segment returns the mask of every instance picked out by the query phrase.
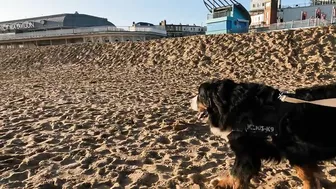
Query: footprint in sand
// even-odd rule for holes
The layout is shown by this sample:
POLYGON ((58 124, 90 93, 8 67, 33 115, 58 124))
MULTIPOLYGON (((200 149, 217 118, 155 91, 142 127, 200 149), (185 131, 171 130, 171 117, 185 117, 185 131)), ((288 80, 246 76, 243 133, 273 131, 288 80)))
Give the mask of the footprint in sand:
POLYGON ((14 172, 12 173, 7 177, 0 180, 0 184, 2 182, 8 182, 23 181, 27 179, 29 177, 30 173, 27 169, 26 171, 20 172, 14 172))
POLYGON ((77 162, 75 161, 77 160, 72 159, 71 156, 68 155, 66 156, 65 157, 60 155, 61 156, 57 156, 51 159, 54 161, 59 161, 60 163, 60 165, 65 165, 63 166, 68 165, 69 165, 77 162))
POLYGON ((172 167, 167 165, 163 165, 157 164, 156 166, 155 164, 155 169, 159 172, 172 172, 173 170, 173 168, 172 167))
POLYGON ((0 170, 6 168, 10 167, 14 167, 20 164, 24 158, 24 155, 0 155, 0 170))
POLYGON ((14 138, 16 134, 12 131, 11 130, 1 136, 0 139, 7 140, 14 138))
POLYGON ((7 147, 22 146, 28 145, 27 144, 27 143, 18 138, 17 138, 10 140, 6 143, 8 143, 7 147))
POLYGON ((159 176, 157 174, 153 173, 145 172, 141 171, 137 171, 130 175, 129 176, 130 180, 132 181, 131 188, 133 187, 137 188, 141 186, 151 187, 151 186, 159 180, 159 176))
POLYGON ((45 153, 41 152, 43 153, 38 153, 29 157, 25 158, 22 162, 20 166, 26 165, 24 166, 31 167, 37 166, 40 164, 38 163, 44 160, 47 160, 53 157, 53 154, 49 153, 45 153))

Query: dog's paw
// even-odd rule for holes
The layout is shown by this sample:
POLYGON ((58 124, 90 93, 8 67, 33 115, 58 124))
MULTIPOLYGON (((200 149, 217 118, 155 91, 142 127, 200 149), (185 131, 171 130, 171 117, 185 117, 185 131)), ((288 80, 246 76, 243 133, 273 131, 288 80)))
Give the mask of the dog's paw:
POLYGON ((239 181, 236 179, 230 176, 224 176, 226 177, 216 178, 212 180, 211 181, 211 185, 216 189, 238 189, 239 187, 239 181))

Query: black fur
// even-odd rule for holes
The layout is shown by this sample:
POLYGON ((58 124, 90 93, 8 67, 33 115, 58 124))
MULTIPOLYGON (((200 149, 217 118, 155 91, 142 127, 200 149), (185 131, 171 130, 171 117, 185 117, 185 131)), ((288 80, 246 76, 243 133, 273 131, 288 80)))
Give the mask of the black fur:
MULTIPOLYGON (((198 101, 206 106, 209 114, 209 122, 212 127, 217 127, 224 131, 232 131, 228 137, 230 146, 235 154, 235 162, 230 173, 239 179, 242 185, 247 185, 252 177, 257 174, 260 170, 262 160, 272 160, 279 162, 283 159, 288 159, 291 165, 295 166, 316 165, 318 162, 333 159, 336 155, 336 125, 334 122, 336 114, 336 108, 314 105, 306 103, 296 104, 283 102, 278 99, 280 91, 272 87, 261 84, 253 83, 236 83, 231 80, 228 79, 224 80, 215 80, 201 84, 199 88, 198 101), (272 127, 276 132, 270 134, 261 132, 252 132, 246 129, 247 124, 252 124, 272 127)), ((305 100, 315 100, 336 97, 336 84, 297 89, 295 93, 288 96, 305 100)))

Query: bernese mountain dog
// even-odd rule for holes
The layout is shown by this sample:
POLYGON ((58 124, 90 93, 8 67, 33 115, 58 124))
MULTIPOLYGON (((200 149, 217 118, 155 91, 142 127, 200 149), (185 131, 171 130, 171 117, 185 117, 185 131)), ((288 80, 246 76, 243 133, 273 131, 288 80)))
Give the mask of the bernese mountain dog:
POLYGON ((229 79, 222 80, 214 80, 202 83, 199 87, 197 96, 191 100, 191 108, 199 113, 198 119, 207 120, 213 133, 227 139, 228 143, 234 154, 235 160, 228 176, 224 178, 216 179, 212 182, 215 188, 225 188, 242 189, 249 188, 251 178, 257 175, 261 168, 263 160, 279 163, 286 158, 296 171, 303 184, 303 189, 309 189, 322 188, 323 181, 322 171, 317 164, 323 161, 332 160, 336 155, 336 110, 335 105, 320 105, 307 102, 321 99, 336 98, 336 84, 332 84, 321 86, 316 86, 296 89, 294 93, 284 93, 279 90, 267 85, 256 83, 238 83, 229 79), (284 95, 294 99, 298 99, 298 103, 294 102, 287 102, 280 99, 284 95))

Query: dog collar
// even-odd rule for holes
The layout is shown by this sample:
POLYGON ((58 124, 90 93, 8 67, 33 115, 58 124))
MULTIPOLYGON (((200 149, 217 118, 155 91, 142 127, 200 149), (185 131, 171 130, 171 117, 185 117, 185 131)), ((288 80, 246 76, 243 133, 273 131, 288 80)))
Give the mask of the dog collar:
POLYGON ((261 125, 247 124, 245 128, 245 132, 250 133, 261 135, 271 136, 272 135, 277 136, 278 133, 277 132, 274 126, 265 126, 261 125))

